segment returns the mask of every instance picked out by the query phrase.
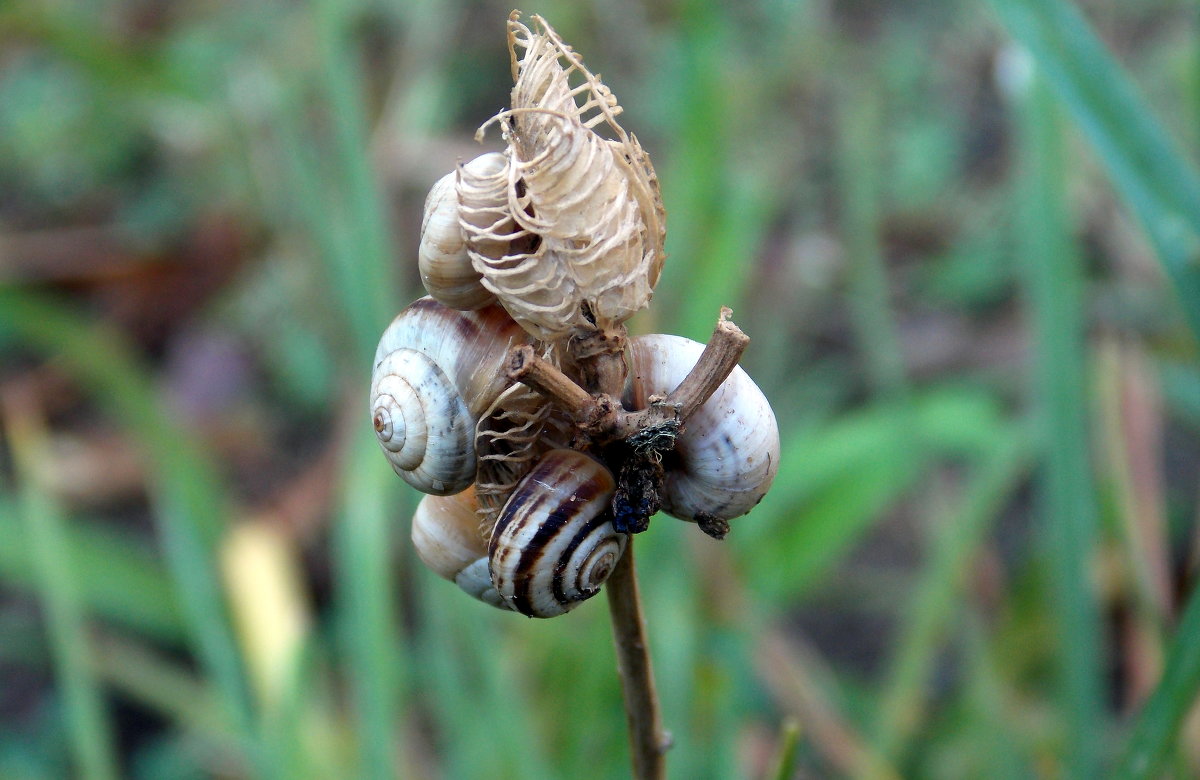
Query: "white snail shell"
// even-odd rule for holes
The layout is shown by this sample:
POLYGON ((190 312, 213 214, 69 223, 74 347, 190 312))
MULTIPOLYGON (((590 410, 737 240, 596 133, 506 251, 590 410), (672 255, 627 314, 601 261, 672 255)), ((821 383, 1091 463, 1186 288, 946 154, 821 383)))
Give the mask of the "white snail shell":
MULTIPOLYGON (((466 238, 460 225, 459 197, 457 190, 458 171, 445 175, 434 184, 426 200, 418 256, 418 264, 422 282, 431 296, 450 308, 464 310, 476 309, 495 301, 495 297, 481 284, 480 275, 474 268, 467 251, 466 238)), ((493 153, 477 158, 463 167, 477 166, 486 169, 493 165, 497 158, 500 165, 504 163, 504 155, 493 153)))
POLYGON ((528 337, 498 306, 472 311, 455 311, 430 298, 421 298, 399 314, 384 333, 376 352, 371 390, 371 414, 377 438, 394 470, 409 484, 426 493, 445 495, 462 491, 474 481, 477 468, 473 436, 480 416, 503 390, 506 382, 502 369, 509 350, 528 337))
POLYGON ((616 487, 613 475, 605 466, 589 456, 574 450, 560 449, 549 451, 519 484, 500 513, 489 546, 491 579, 503 600, 513 609, 531 617, 551 617, 562 614, 598 592, 624 552, 628 536, 614 531, 607 512, 616 487))
POLYGON ((488 546, 478 527, 479 519, 474 489, 469 489, 452 496, 427 495, 421 500, 413 517, 411 535, 418 555, 428 567, 442 577, 452 581, 470 595, 495 607, 508 609, 493 584, 488 570, 488 546))
MULTIPOLYGON (((771 485, 778 468, 780 443, 777 424, 768 400, 740 366, 735 369, 707 402, 685 422, 682 433, 676 440, 674 453, 663 460, 667 470, 662 510, 677 518, 694 521, 702 513, 724 520, 745 514, 759 502, 771 485)), ((645 409, 651 395, 665 395, 675 389, 699 359, 704 345, 679 336, 656 334, 632 338, 629 345, 630 379, 623 401, 630 409, 645 409)))

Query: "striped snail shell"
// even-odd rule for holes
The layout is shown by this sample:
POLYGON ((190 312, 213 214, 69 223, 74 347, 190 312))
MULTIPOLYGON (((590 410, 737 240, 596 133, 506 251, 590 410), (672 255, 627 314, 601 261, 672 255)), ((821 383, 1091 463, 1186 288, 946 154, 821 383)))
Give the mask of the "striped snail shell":
MULTIPOLYGON (((701 514, 725 520, 745 514, 764 497, 778 470, 780 443, 777 424, 768 400, 739 365, 704 405, 685 422, 672 454, 663 459, 666 473, 662 510, 675 517, 695 522, 701 514)), ((676 388, 699 359, 704 345, 679 336, 656 334, 632 338, 629 345, 630 379, 622 402, 630 409, 645 409, 651 395, 665 395, 676 388)))
POLYGON ((500 307, 491 306, 477 311, 454 311, 430 298, 421 298, 400 313, 386 329, 377 348, 371 386, 371 413, 376 436, 394 470, 409 484, 426 493, 445 495, 463 491, 475 480, 476 464, 474 443, 475 429, 481 415, 503 390, 506 382, 502 369, 509 349, 528 338, 500 307))
POLYGON ((472 488, 458 494, 450 496, 427 495, 421 500, 413 517, 411 535, 416 551, 423 562, 438 575, 454 582, 463 590, 475 598, 496 607, 507 608, 493 584, 488 569, 488 543, 479 532, 476 495, 472 488))
MULTIPOLYGON (((472 226, 479 222, 488 227, 497 219, 503 219, 504 215, 493 214, 487 207, 503 206, 505 198, 499 198, 497 203, 479 203, 476 197, 468 210, 460 208, 459 177, 464 174, 472 180, 494 174, 505 166, 504 154, 488 153, 478 157, 438 180, 432 188, 426 200, 418 256, 420 276, 427 291, 440 302, 453 309, 472 310, 495 302, 495 297, 481 282, 481 274, 473 267, 462 222, 472 226)), ((492 252, 499 252, 497 247, 485 247, 492 252)))
POLYGON ((628 537, 613 530, 608 509, 616 487, 613 475, 604 465, 587 455, 574 450, 558 449, 549 451, 521 481, 501 511, 489 545, 491 579, 503 600, 514 610, 531 617, 552 617, 565 613, 597 593, 624 552, 628 537))

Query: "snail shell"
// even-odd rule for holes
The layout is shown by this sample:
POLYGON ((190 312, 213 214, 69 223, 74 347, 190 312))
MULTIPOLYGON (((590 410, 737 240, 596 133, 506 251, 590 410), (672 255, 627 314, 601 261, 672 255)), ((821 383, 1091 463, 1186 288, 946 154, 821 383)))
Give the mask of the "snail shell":
MULTIPOLYGON (((665 460, 666 478, 662 510, 683 520, 696 521, 699 514, 728 519, 745 514, 759 502, 771 485, 778 468, 780 445, 777 423, 768 401, 740 365, 734 370, 708 401, 685 422, 682 434, 676 439, 674 452, 665 460)), ((630 409, 645 409, 651 395, 665 395, 675 389, 699 359, 704 345, 679 336, 655 334, 630 339, 630 379, 623 401, 630 409)))
MULTIPOLYGON (((470 310, 479 308, 495 301, 495 297, 481 284, 480 275, 472 265, 460 220, 459 198, 457 189, 458 171, 445 175, 435 183, 426 199, 418 256, 420 276, 427 291, 440 302, 453 309, 470 310)), ((490 153, 473 160, 463 168, 476 168, 486 171, 504 163, 503 154, 490 153)))
POLYGON ((612 474, 603 464, 576 450, 559 449, 549 451, 518 485, 500 513, 489 546, 491 579, 503 600, 514 610, 531 617, 551 617, 561 615, 597 593, 624 552, 628 537, 613 530, 608 510, 616 485, 612 474))
POLYGON ((507 608, 493 584, 488 569, 488 544, 479 532, 476 496, 472 488, 451 496, 427 495, 421 500, 413 517, 411 535, 418 555, 429 568, 442 577, 452 581, 473 597, 499 608, 507 608))
POLYGON ((493 306, 475 311, 455 311, 430 298, 421 298, 400 313, 386 329, 377 348, 371 387, 371 412, 377 438, 394 470, 409 484, 426 493, 445 495, 462 491, 474 481, 476 469, 474 438, 478 419, 504 389, 506 381, 502 368, 510 349, 528 338, 500 307, 493 306))

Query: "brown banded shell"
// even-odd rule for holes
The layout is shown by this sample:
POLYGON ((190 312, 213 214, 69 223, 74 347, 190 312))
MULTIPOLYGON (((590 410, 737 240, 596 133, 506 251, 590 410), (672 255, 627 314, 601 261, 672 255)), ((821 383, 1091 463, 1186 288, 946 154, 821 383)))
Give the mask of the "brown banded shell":
POLYGON ((512 609, 532 617, 551 617, 563 614, 597 593, 623 554, 628 537, 613 530, 608 509, 616 487, 612 473, 598 461, 578 451, 561 449, 549 451, 518 485, 500 513, 489 546, 491 580, 502 598, 512 609))
POLYGON ((506 380, 502 369, 509 349, 528 338, 500 307, 493 306, 475 311, 454 311, 430 298, 422 298, 401 312, 385 331, 376 352, 371 389, 371 414, 377 438, 394 470, 411 485, 426 493, 445 495, 462 491, 474 481, 477 464, 474 445, 475 429, 479 420, 505 388, 506 380))
MULTIPOLYGON (((696 521, 700 513, 724 520, 745 514, 759 502, 771 485, 778 468, 780 443, 777 424, 769 402, 741 366, 735 369, 707 402, 686 421, 683 431, 676 440, 674 452, 665 460, 666 478, 662 510, 683 520, 696 521)), ((679 336, 656 334, 632 338, 629 343, 630 375, 623 402, 629 409, 645 409, 651 395, 665 395, 675 389, 699 359, 704 345, 679 336)))

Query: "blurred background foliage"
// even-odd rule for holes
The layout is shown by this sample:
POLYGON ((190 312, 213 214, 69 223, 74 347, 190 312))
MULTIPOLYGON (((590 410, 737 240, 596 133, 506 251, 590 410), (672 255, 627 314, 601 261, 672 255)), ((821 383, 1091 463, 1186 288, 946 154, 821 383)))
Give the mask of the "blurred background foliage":
MULTIPOLYGON (((1195 599, 1200 458, 1200 184, 1200 43, 1195 5, 1181 0, 802 1, 546 2, 533 4, 611 85, 661 175, 668 212, 669 259, 652 308, 633 327, 705 339, 723 303, 754 340, 742 362, 772 399, 785 439, 781 473, 769 497, 720 544, 665 516, 637 541, 643 591, 675 777, 1002 777, 1193 776, 1200 771, 1200 602, 1195 599), (797 736, 793 761, 779 759, 785 733, 797 736)), ((389 318, 419 293, 415 256, 424 193, 438 176, 480 152, 472 131, 508 101, 507 5, 441 0, 282 3, 11 0, 0 5, 0 671, 0 777, 622 777, 628 770, 624 725, 605 608, 597 600, 556 621, 526 621, 473 602, 417 564, 406 536, 413 500, 375 450, 364 409, 371 351, 389 318)))

